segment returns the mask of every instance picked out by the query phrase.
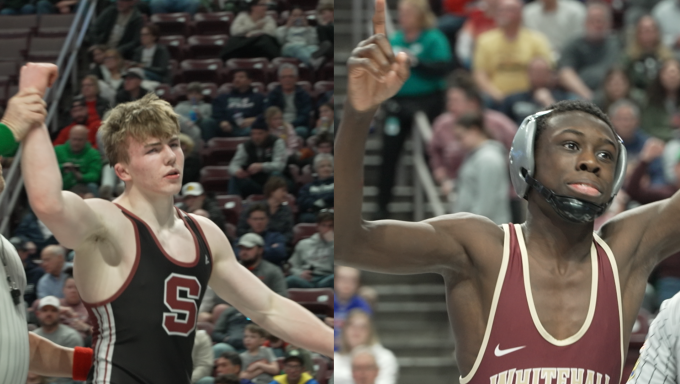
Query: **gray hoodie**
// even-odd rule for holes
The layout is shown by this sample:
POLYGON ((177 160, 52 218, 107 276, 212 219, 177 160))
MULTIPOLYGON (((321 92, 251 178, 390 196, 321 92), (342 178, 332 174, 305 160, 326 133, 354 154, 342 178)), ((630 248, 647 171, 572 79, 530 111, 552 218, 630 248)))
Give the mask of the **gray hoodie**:
POLYGON ((302 240, 296 245, 295 250, 289 261, 292 267, 291 271, 294 275, 298 275, 305 270, 312 270, 314 276, 323 276, 333 274, 334 248, 334 242, 325 242, 320 236, 318 232, 309 238, 302 240))

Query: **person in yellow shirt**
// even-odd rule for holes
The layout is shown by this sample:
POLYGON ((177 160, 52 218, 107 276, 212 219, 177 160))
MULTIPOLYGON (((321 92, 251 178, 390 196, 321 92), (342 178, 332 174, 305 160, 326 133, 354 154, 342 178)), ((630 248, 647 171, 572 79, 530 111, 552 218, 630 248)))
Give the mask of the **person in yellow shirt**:
POLYGON ((304 371, 304 362, 298 351, 291 351, 291 353, 287 355, 284 361, 284 374, 275 376, 270 384, 319 384, 310 373, 304 371))

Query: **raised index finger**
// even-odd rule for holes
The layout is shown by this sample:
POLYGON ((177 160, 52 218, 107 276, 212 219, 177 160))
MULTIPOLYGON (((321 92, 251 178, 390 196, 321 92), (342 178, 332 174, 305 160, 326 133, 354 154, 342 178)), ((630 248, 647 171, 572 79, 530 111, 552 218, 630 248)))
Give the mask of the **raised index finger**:
POLYGON ((386 5, 385 0, 376 0, 375 7, 375 12, 373 18, 374 34, 381 34, 386 35, 385 25, 386 11, 386 5))

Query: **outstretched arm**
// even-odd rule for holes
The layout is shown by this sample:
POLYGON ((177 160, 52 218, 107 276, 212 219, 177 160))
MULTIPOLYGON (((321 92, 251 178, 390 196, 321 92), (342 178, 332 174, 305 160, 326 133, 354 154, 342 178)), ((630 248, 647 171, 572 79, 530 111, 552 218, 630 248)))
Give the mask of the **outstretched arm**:
POLYGON ((73 349, 62 347, 53 343, 46 339, 41 337, 34 333, 29 332, 29 353, 30 351, 29 370, 32 372, 43 376, 54 377, 71 377, 72 373, 73 357, 73 349))

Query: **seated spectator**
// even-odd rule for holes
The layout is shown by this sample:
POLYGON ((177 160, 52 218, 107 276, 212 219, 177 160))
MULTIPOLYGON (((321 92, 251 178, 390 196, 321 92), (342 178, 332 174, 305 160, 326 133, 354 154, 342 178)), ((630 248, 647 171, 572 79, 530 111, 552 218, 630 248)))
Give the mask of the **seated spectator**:
POLYGON ((99 66, 104 64, 104 60, 105 52, 107 49, 106 45, 99 44, 97 45, 92 45, 88 48, 89 68, 90 70, 94 70, 99 66))
POLYGON ((194 345, 192 351, 192 357, 193 367, 191 381, 193 383, 198 383, 203 378, 210 377, 213 370, 213 364, 215 359, 213 353, 211 338, 205 330, 200 330, 196 330, 194 345))
POLYGON ((586 8, 581 2, 568 0, 539 0, 525 5, 523 9, 523 17, 524 25, 528 28, 542 33, 549 41, 553 53, 557 58, 567 44, 576 38, 580 37, 584 29, 586 14, 586 8))
POLYGON ((627 48, 622 58, 622 66, 631 82, 633 87, 643 90, 647 89, 649 85, 655 78, 661 67, 662 62, 673 57, 673 53, 668 47, 663 44, 658 26, 655 20, 650 15, 645 15, 639 19, 636 25, 634 38, 629 39, 627 48))
POLYGON ((317 223, 317 232, 309 238, 301 240, 296 246, 293 254, 290 259, 291 269, 291 275, 286 280, 289 288, 333 288, 334 284, 333 280, 334 240, 334 217, 332 212, 322 212, 318 214, 317 223))
POLYGON ((489 100, 490 105, 499 105, 508 95, 529 90, 530 86, 527 69, 530 62, 536 57, 540 57, 551 63, 553 62, 549 44, 545 36, 540 33, 522 26, 522 10, 520 0, 500 0, 496 20, 497 28, 487 32, 480 36, 476 45, 473 66, 473 76, 477 86, 489 100))
POLYGON ((203 132, 203 126, 208 119, 209 121, 212 114, 212 104, 208 103, 203 100, 204 96, 202 92, 202 88, 200 82, 193 82, 188 84, 187 89, 187 100, 179 102, 174 108, 174 110, 177 114, 182 116, 198 125, 203 132))
POLYGON ((264 117, 270 133, 283 140, 286 145, 286 152, 290 163, 291 159, 296 159, 299 155, 299 148, 301 145, 301 140, 297 134, 293 126, 283 120, 283 113, 281 109, 275 106, 271 106, 265 110, 264 117))
POLYGON ((585 35, 575 39, 566 45, 560 58, 560 69, 559 74, 562 85, 568 90, 587 100, 593 100, 593 92, 601 86, 607 71, 611 67, 620 59, 620 46, 617 37, 611 33, 612 14, 609 6, 604 3, 589 3, 587 7, 587 12, 585 28, 585 35))
MULTIPOLYGON (((265 201, 257 204, 263 206, 266 212, 268 219, 267 229, 276 232, 281 233, 286 239, 287 244, 291 241, 293 236, 293 214, 288 204, 287 195, 287 185, 285 180, 280 177, 273 177, 265 184, 264 191, 264 197, 265 201)), ((239 219, 237 230, 239 236, 252 231, 252 228, 247 221, 248 214, 242 213, 239 219)), ((249 208, 245 210, 249 213, 249 208)))
POLYGON ((197 182, 191 182, 184 185, 181 191, 183 199, 182 203, 179 206, 179 208, 189 213, 193 213, 197 210, 202 209, 208 212, 210 217, 209 217, 218 227, 223 229, 225 226, 225 219, 223 214, 214 197, 207 195, 202 185, 197 182))
POLYGON ((284 358, 284 374, 275 376, 270 384, 319 384, 312 375, 304 370, 304 360, 297 354, 290 354, 284 358))
POLYGON ((28 1, 30 0, 8 0, 3 2, 2 3, 2 8, 0 11, 0 15, 13 15, 48 14, 55 13, 55 8, 52 1, 48 0, 28 1))
POLYGON ((191 14, 192 16, 196 13, 198 9, 201 4, 200 0, 150 0, 149 4, 152 14, 167 13, 174 13, 185 12, 191 14))
MULTIPOLYGON (((98 78, 94 75, 86 75, 81 82, 81 94, 85 101, 88 111, 88 123, 98 120, 101 121, 104 117, 106 112, 110 109, 111 105, 109 101, 100 95, 99 84, 98 78)), ((96 144, 96 142, 92 145, 96 144)))
POLYGON ((145 72, 140 68, 131 68, 123 75, 124 81, 122 89, 119 89, 116 95, 116 105, 140 99, 149 92, 149 91, 141 86, 143 81, 145 80, 145 72))
POLYGON ((333 155, 334 145, 334 139, 333 135, 329 132, 323 132, 313 137, 314 140, 312 141, 311 145, 314 149, 315 154, 323 154, 321 153, 329 154, 333 155))
POLYGON ((35 251, 33 254, 38 255, 46 247, 54 244, 58 244, 58 242, 52 233, 37 217, 30 207, 27 207, 26 212, 22 215, 20 223, 14 231, 13 235, 25 239, 35 245, 35 251))
POLYGON ((325 92, 319 97, 319 98, 317 102, 317 108, 319 108, 324 104, 328 104, 333 105, 334 101, 334 90, 329 90, 325 92))
POLYGON ((248 71, 244 69, 237 69, 233 74, 233 87, 230 93, 220 95, 213 100, 212 105, 212 118, 215 122, 215 128, 211 130, 204 128, 203 133, 204 140, 208 140, 213 137, 220 136, 248 136, 250 132, 250 128, 256 118, 264 112, 264 95, 257 92, 251 86, 252 80, 248 71))
POLYGON ((267 332, 260 327, 254 324, 246 326, 243 340, 246 351, 240 354, 244 369, 241 373, 239 377, 251 380, 256 384, 269 384, 272 380, 274 375, 279 373, 279 367, 275 357, 270 348, 262 346, 266 340, 267 332))
POLYGON ((453 128, 454 135, 468 154, 461 165, 456 180, 456 197, 452 199, 453 204, 452 213, 467 212, 487 217, 499 225, 511 221, 511 216, 508 192, 510 186, 508 176, 507 150, 500 142, 490 139, 490 135, 486 131, 481 115, 474 113, 468 113, 458 118, 453 128))
POLYGON ((62 175, 63 181, 63 189, 68 190, 77 184, 86 184, 95 196, 98 192, 101 174, 102 166, 100 153, 95 149, 91 145, 87 140, 88 136, 88 130, 85 126, 77 125, 71 129, 68 141, 64 144, 55 146, 55 151, 62 175))
POLYGON ((334 181, 333 172, 334 168, 333 155, 329 154, 320 154, 315 156, 314 161, 314 169, 316 176, 314 181, 305 185, 300 189, 297 201, 300 211, 300 222, 307 223, 315 222, 319 212, 326 209, 334 207, 334 181))
POLYGON ((276 32, 277 24, 275 20, 267 14, 268 6, 268 0, 250 0, 248 3, 248 10, 239 13, 232 23, 230 29, 230 38, 219 56, 225 61, 232 58, 247 58, 264 57, 270 60, 280 56, 280 47, 276 38, 276 32))
POLYGON ((595 92, 593 102, 604 111, 608 110, 611 105, 619 100, 626 99, 633 101, 639 105, 643 105, 645 99, 645 95, 643 91, 635 88, 631 88, 630 81, 622 68, 614 66, 608 70, 603 83, 603 86, 595 92))
MULTIPOLYGON (((215 325, 212 335, 212 340, 216 343, 213 347, 216 356, 224 356, 224 352, 243 352, 245 349, 243 342, 245 327, 253 322, 234 307, 229 307, 221 313, 215 325)), ((234 373, 232 372, 222 372, 222 374, 227 373, 234 373)), ((239 368, 240 371, 240 363, 239 368)))
POLYGON ((220 375, 215 378, 214 384, 245 384, 252 383, 252 381, 245 379, 241 379, 236 375, 220 375))
POLYGON ((268 128, 263 118, 258 118, 252 125, 250 134, 251 140, 238 145, 236 154, 230 162, 229 170, 232 177, 229 181, 229 194, 246 197, 252 194, 262 194, 263 186, 272 175, 280 175, 284 170, 287 161, 285 142, 268 132, 268 128))
POLYGON ((334 108, 333 104, 329 103, 325 103, 320 105, 319 110, 319 118, 317 121, 316 127, 312 130, 312 136, 322 132, 327 132, 334 133, 334 128, 336 121, 335 122, 334 108))
POLYGON ((463 25, 458 33, 456 38, 457 27, 453 26, 449 29, 444 29, 450 42, 452 42, 451 46, 455 48, 456 55, 459 61, 464 67, 470 69, 475 48, 479 36, 486 32, 496 28, 496 15, 498 11, 498 1, 490 0, 482 0, 477 3, 472 4, 471 8, 463 25))
POLYGON ((123 80, 123 60, 117 49, 107 49, 104 54, 103 64, 99 65, 89 72, 98 77, 99 95, 109 102, 110 105, 114 105, 117 92, 122 88, 123 80))
POLYGON ((51 245, 44 248, 41 253, 41 267, 46 273, 39 279, 37 287, 37 298, 41 299, 48 296, 54 296, 59 299, 64 297, 63 290, 68 274, 64 272, 66 252, 64 248, 58 245, 51 245))
POLYGON ((319 49, 316 29, 308 24, 306 16, 300 6, 294 6, 285 25, 278 27, 277 32, 278 42, 282 45, 281 52, 281 56, 296 58, 308 65, 312 65, 312 54, 319 49))
MULTIPOLYGON (((286 245, 288 242, 283 234, 277 231, 268 228, 269 220, 266 210, 266 206, 259 204, 252 204, 247 211, 247 224, 250 232, 240 236, 241 239, 250 234, 256 234, 263 239, 263 255, 264 259, 276 265, 280 266, 289 258, 286 249, 286 245)), ((239 247, 235 251, 236 256, 240 256, 239 247)), ((239 239, 239 244, 242 242, 239 239)))
MULTIPOLYGON (((65 144, 69 139, 71 134, 71 130, 76 126, 86 127, 88 132, 87 136, 87 140, 93 148, 97 148, 97 138, 96 138, 98 130, 101 125, 101 121, 96 114, 94 116, 90 116, 90 106, 89 106, 86 98, 82 96, 78 96, 74 98, 70 112, 71 119, 71 123, 59 131, 59 133, 53 142, 54 146, 65 144)), ((96 111, 97 106, 95 106, 96 111)))
POLYGON ((92 44, 103 44, 109 47, 117 49, 125 59, 132 59, 135 50, 140 44, 140 32, 145 21, 137 8, 137 0, 117 0, 115 6, 106 7, 100 14, 94 22, 90 32, 89 42, 92 44))
POLYGON ((317 24, 316 31, 319 43, 319 49, 312 54, 312 59, 322 58, 320 57, 332 58, 334 53, 334 5, 332 1, 328 2, 319 1, 317 8, 317 24))
POLYGON ((519 126, 526 117, 545 109, 555 103, 564 100, 576 99, 575 95, 565 91, 557 86, 557 76, 555 72, 551 67, 549 62, 542 58, 536 58, 529 63, 528 70, 530 85, 530 89, 525 92, 516 93, 509 96, 503 101, 503 112, 515 122, 519 126))
POLYGON ((268 261, 263 259, 263 251, 265 243, 261 236, 255 233, 250 233, 243 236, 239 239, 238 246, 239 250, 238 257, 242 265, 248 269, 273 291, 282 296, 287 297, 287 287, 283 273, 280 268, 268 261))
MULTIPOLYGON (((91 334, 92 325, 86 308, 80 297, 75 280, 72 276, 68 276, 64 282, 63 293, 63 297, 60 301, 60 306, 59 310, 61 323, 72 328, 77 331, 83 340, 87 340, 91 334)), ((85 344, 91 344, 89 342, 85 344)))
POLYGON ((398 363, 393 353, 381 345, 373 324, 368 314, 359 309, 355 309, 350 312, 345 323, 342 336, 342 347, 339 353, 335 353, 334 364, 334 384, 354 384, 352 378, 351 359, 353 351, 361 347, 369 348, 376 358, 376 361, 379 368, 379 373, 375 383, 380 384, 396 384, 398 377, 398 363))
POLYGON ((650 85, 647 91, 647 101, 642 110, 641 121, 641 127, 649 135, 665 141, 671 140, 675 135, 676 128, 673 123, 673 116, 680 112, 678 107, 680 100, 680 62, 675 59, 670 59, 663 62, 660 70, 656 78, 650 85))
MULTIPOLYGON (((182 181, 186 183, 193 182, 198 182, 200 179, 201 161, 200 156, 199 145, 202 147, 202 141, 198 140, 201 144, 197 145, 195 141, 187 134, 182 133, 179 135, 180 145, 185 156, 184 168, 182 181)), ((180 117, 180 126, 182 123, 182 117, 180 117)))
POLYGON ((170 54, 166 46, 162 44, 158 44, 158 40, 160 36, 160 29, 154 24, 148 24, 142 28, 140 33, 141 45, 135 49, 132 60, 133 60, 132 67, 142 68, 146 79, 163 83, 169 84, 171 83, 169 67, 170 59, 170 54))
POLYGON ((370 349, 366 348, 358 348, 352 353, 351 360, 352 377, 354 381, 354 384, 377 384, 377 378, 380 372, 376 357, 370 349))
POLYGON ((663 34, 662 37, 663 44, 673 50, 676 56, 680 53, 680 23, 676 22, 680 19, 680 9, 677 5, 677 0, 662 0, 655 5, 652 11, 652 15, 657 22, 663 34))
POLYGON ((10 243, 14 246, 22 262, 26 276, 26 286, 23 293, 24 301, 30 306, 37 298, 37 286, 40 279, 46 272, 30 258, 30 254, 28 248, 30 242, 23 239, 20 237, 16 236, 9 239, 10 243))
POLYGON ((197 384, 217 384, 221 382, 232 384, 254 384, 249 379, 239 379, 243 364, 241 358, 238 353, 228 351, 219 355, 216 360, 215 367, 216 378, 208 377, 202 379, 197 382, 197 384), (222 378, 229 378, 227 380, 222 378))
POLYGON ((337 352, 340 346, 341 336, 345 322, 350 311, 357 309, 370 314, 372 311, 370 306, 364 299, 357 295, 360 279, 360 271, 353 268, 341 266, 335 266, 335 272, 334 289, 335 293, 334 298, 334 325, 335 351, 337 352))
POLYGON ((269 93, 265 107, 278 106, 283 112, 283 117, 284 121, 293 125, 298 135, 303 138, 307 138, 309 134, 309 123, 312 101, 310 95, 300 86, 296 84, 298 80, 298 68, 290 63, 283 63, 278 70, 278 80, 280 83, 274 90, 269 93))
POLYGON ((506 116, 496 111, 485 109, 481 97, 474 88, 462 81, 447 91, 447 112, 439 116, 433 123, 433 137, 427 148, 430 159, 430 165, 436 182, 442 186, 443 192, 446 196, 452 191, 452 185, 446 181, 456 179, 461 164, 466 153, 461 144, 453 134, 452 128, 455 124, 456 119, 468 112, 480 113, 483 117, 485 126, 491 138, 502 143, 509 151, 512 141, 517 130, 517 125, 506 116))

